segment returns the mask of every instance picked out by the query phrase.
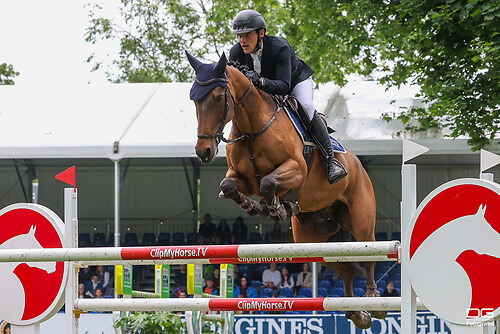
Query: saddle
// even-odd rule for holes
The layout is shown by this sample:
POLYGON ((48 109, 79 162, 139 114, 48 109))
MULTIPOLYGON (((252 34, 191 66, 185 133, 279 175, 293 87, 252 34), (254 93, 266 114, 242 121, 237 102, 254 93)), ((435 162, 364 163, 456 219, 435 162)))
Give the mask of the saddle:
MULTIPOLYGON (((273 95, 273 97, 277 102, 279 104, 286 108, 291 112, 298 116, 301 122, 306 129, 309 134, 311 131, 311 123, 309 119, 309 116, 305 109, 298 99, 294 96, 288 95, 283 96, 281 95, 273 95)), ((319 114, 325 125, 327 125, 326 120, 323 114, 319 114)), ((327 126, 328 133, 332 133, 336 131, 327 126)))

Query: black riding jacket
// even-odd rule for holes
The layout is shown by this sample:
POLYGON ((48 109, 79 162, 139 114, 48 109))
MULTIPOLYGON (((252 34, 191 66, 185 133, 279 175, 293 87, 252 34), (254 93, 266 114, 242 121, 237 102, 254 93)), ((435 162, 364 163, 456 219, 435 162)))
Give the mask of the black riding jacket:
MULTIPOLYGON (((295 85, 310 77, 314 72, 306 63, 297 56, 293 48, 285 39, 275 36, 265 35, 263 38, 263 47, 261 61, 261 75, 264 79, 264 83, 261 89, 266 92, 281 95, 286 95, 290 93, 295 85)), ((239 43, 237 43, 230 49, 230 59, 238 62, 247 66, 253 70, 253 59, 249 54, 245 54, 239 43)))

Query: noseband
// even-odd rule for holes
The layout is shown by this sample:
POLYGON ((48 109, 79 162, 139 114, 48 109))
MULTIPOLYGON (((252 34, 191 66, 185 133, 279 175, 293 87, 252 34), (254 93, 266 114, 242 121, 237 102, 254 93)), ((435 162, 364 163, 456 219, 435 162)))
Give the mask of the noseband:
MULTIPOLYGON (((216 133, 212 134, 199 134, 196 136, 200 139, 215 139, 217 146, 221 140, 229 144, 230 140, 224 137, 223 131, 229 110, 228 95, 230 96, 233 102, 234 108, 233 107, 235 114, 238 107, 241 103, 247 96, 254 84, 250 80, 250 85, 246 92, 239 102, 236 101, 228 86, 225 89, 225 103, 223 116, 220 123, 219 127, 216 133)), ((228 82, 227 78, 215 78, 205 81, 200 81, 196 79, 194 80, 198 85, 205 86, 211 84, 215 82, 222 82, 226 83, 228 82)))

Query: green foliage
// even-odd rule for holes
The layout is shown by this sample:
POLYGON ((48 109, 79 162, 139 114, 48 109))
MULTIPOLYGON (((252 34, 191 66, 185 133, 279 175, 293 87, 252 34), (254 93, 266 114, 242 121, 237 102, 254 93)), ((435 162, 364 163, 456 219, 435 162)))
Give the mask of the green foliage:
MULTIPOLYGON (((91 25, 86 29, 86 41, 94 44, 102 40, 119 40, 120 46, 118 58, 112 61, 111 70, 106 72, 109 79, 114 82, 157 82, 186 81, 191 78, 191 70, 185 59, 184 50, 192 48, 194 43, 201 38, 199 26, 200 17, 196 11, 190 4, 179 1, 159 0, 122 0, 120 8, 122 22, 116 24, 115 19, 105 18, 102 14, 103 7, 97 4, 91 7, 89 16, 91 25)), ((104 62, 92 55, 88 58, 88 62, 94 62, 94 70, 99 69, 104 62)))
POLYGON ((0 64, 0 85, 14 85, 14 81, 13 78, 18 75, 20 74, 14 70, 13 66, 5 63, 1 63, 3 64, 0 64))
POLYGON ((179 316, 170 312, 135 312, 134 314, 121 317, 115 324, 115 329, 123 326, 122 331, 126 334, 155 334, 172 333, 170 334, 184 333, 185 325, 181 320, 179 316))
MULTIPOLYGON (((409 131, 420 131, 435 127, 448 128, 453 138, 467 136, 473 149, 481 148, 499 134, 500 126, 500 2, 496 0, 364 0, 352 1, 330 0, 252 0, 228 1, 224 0, 166 1, 122 0, 122 16, 125 22, 123 28, 98 14, 100 6, 94 7, 91 12, 91 25, 87 31, 87 41, 95 43, 102 39, 119 39, 121 44, 119 58, 112 63, 119 72, 118 76, 108 75, 112 80, 118 82, 186 81, 191 79, 192 72, 184 57, 184 49, 188 49, 198 57, 215 53, 220 54, 238 41, 230 32, 233 18, 242 9, 251 8, 260 11, 267 20, 268 34, 286 37, 298 53, 315 71, 315 80, 319 83, 333 81, 341 85, 345 84, 347 75, 355 73, 367 76, 376 76, 386 87, 415 84, 421 88, 421 98, 426 102, 427 108, 409 108, 398 113, 381 115, 384 120, 400 119, 409 131)), ((88 61, 96 61, 92 55, 88 61)), ((96 62, 96 69, 102 65, 96 62)))

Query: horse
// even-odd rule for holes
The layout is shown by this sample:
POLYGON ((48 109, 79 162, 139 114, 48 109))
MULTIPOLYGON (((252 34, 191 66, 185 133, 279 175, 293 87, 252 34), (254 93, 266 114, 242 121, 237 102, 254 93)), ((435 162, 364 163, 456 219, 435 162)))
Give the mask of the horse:
MULTIPOLYGON (((24 314, 26 301, 25 294, 25 289, 20 280, 16 275, 14 271, 21 263, 17 262, 4 262, 0 264, 0 271, 2 274, 2 283, 0 286, 0 294, 5 301, 18 301, 22 300, 22 302, 8 303, 3 307, 0 308, 0 318, 10 322, 19 322, 22 318, 24 314)), ((36 238, 35 234, 36 230, 36 226, 32 226, 28 233, 18 235, 7 240, 0 245, 0 249, 44 249, 36 238)), ((50 274, 56 271, 56 262, 25 262, 28 266, 44 270, 50 274)))
MULTIPOLYGON (((304 145, 288 117, 282 110, 282 106, 268 94, 256 88, 245 75, 222 55, 216 64, 205 64, 186 52, 189 61, 196 73, 196 79, 190 91, 190 97, 195 103, 198 126, 195 150, 202 163, 210 163, 215 158, 220 141, 225 141, 228 170, 220 185, 221 189, 220 197, 232 199, 250 215, 259 214, 280 221, 291 219, 294 242, 300 243, 309 242, 347 241, 350 232, 357 241, 375 241, 376 204, 372 184, 365 170, 357 157, 348 150, 343 154, 336 154, 336 158, 346 167, 348 175, 332 185, 327 181, 324 157, 315 149, 307 162, 303 153, 304 145), (232 120, 231 136, 227 139, 223 135, 224 126, 232 120), (248 197, 253 195, 260 196, 260 203, 248 197)), ((324 265, 333 267, 343 278, 345 297, 353 297, 353 279, 357 265, 349 263, 329 263, 324 265)), ((366 262, 367 286, 366 296, 375 297, 380 295, 374 279, 375 262, 366 262)), ((370 328, 372 321, 370 316, 366 311, 346 312, 346 316, 359 328, 370 328)), ((387 312, 371 312, 372 316, 383 319, 387 312)))

